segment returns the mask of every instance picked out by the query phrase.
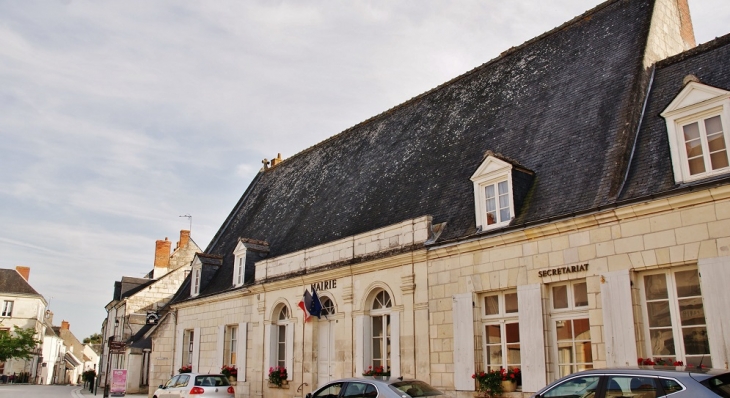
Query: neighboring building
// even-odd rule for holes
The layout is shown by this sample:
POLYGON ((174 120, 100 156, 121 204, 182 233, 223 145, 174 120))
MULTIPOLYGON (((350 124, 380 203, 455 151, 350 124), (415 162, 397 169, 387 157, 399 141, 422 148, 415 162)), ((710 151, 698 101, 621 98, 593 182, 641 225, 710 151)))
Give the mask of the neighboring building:
POLYGON ((93 344, 83 344, 83 371, 94 370, 98 373, 98 366, 100 358, 99 354, 96 350, 93 344))
POLYGON ((361 374, 370 367, 385 366, 393 376, 420 378, 458 398, 474 396, 473 372, 504 367, 523 369, 521 389, 506 396, 526 396, 566 373, 586 368, 636 364, 639 357, 659 357, 688 364, 727 367, 730 345, 727 340, 730 267, 730 164, 726 148, 730 138, 730 35, 696 48, 686 0, 611 0, 463 75, 259 172, 203 253, 195 255, 190 273, 158 324, 144 333, 153 338, 149 383, 161 384, 184 365, 201 372, 218 371, 223 364, 238 367, 236 397, 300 397, 333 379, 361 374), (326 316, 306 323, 298 304, 305 290, 316 288, 326 316), (280 389, 266 383, 269 367, 286 367, 290 384, 280 389))
MULTIPOLYGON (((0 320, 0 333, 7 332, 12 333, 15 326, 34 329, 38 339, 45 334, 44 318, 47 302, 28 282, 30 271, 30 267, 17 266, 15 270, 11 269, 0 269, 0 320)), ((27 374, 31 381, 35 380, 40 371, 42 363, 41 352, 43 348, 39 347, 31 359, 11 359, 6 363, 0 362, 0 375, 27 374)))
POLYGON ((84 370, 84 346, 73 334, 70 330, 70 324, 64 320, 59 327, 53 327, 53 331, 61 338, 65 347, 65 352, 63 358, 64 367, 65 371, 62 378, 57 378, 54 384, 68 384, 75 385, 81 382, 81 377, 84 370))
POLYGON ((121 281, 115 282, 113 300, 106 305, 108 315, 102 326, 103 345, 100 366, 98 373, 100 386, 105 386, 108 364, 113 369, 127 369, 127 393, 147 392, 149 384, 147 376, 150 362, 151 340, 143 336, 158 317, 164 315, 168 303, 184 281, 190 271, 190 265, 194 255, 201 250, 190 237, 190 231, 182 230, 176 248, 171 252, 171 243, 168 239, 156 241, 155 257, 153 270, 144 278, 122 277, 121 281), (117 341, 122 341, 127 344, 125 354, 113 354, 109 363, 109 340, 112 336, 117 341))
POLYGON ((65 375, 66 371, 65 360, 66 347, 63 340, 54 330, 52 325, 53 319, 53 314, 50 310, 46 310, 45 316, 44 327, 45 331, 43 336, 42 355, 43 359, 40 370, 36 379, 36 383, 45 385, 61 383, 65 380, 65 375))

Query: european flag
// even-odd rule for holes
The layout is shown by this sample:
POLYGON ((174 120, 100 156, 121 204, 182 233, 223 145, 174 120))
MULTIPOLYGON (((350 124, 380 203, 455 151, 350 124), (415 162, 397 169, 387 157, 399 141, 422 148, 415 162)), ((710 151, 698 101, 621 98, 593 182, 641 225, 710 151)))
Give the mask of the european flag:
POLYGON ((319 319, 321 319, 322 305, 320 300, 315 289, 312 286, 312 298, 310 306, 309 305, 308 311, 310 315, 315 316, 319 319))

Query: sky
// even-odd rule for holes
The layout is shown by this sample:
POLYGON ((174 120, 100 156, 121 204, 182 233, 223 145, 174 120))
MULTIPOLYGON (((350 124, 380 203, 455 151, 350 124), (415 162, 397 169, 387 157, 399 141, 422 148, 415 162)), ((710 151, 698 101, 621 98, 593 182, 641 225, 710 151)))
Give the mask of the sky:
MULTIPOLYGON (((30 267, 30 284, 48 300, 56 325, 66 319, 79 340, 99 331, 113 293, 113 284, 123 276, 142 277, 153 268, 155 241, 167 237, 175 244, 181 229, 192 227, 191 238, 204 249, 262 165, 262 158, 288 157, 499 56, 503 52, 549 30, 601 3, 597 0, 464 0, 457 2, 424 0, 330 1, 135 1, 101 2, 66 0, 24 1, 0 0, 0 268, 30 267)), ((698 44, 730 32, 730 0, 689 0, 698 44)))

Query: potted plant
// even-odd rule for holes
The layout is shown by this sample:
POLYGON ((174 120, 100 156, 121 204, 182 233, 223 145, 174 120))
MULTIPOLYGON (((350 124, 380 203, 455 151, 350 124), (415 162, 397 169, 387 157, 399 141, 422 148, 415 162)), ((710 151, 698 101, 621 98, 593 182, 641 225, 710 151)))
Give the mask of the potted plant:
POLYGON ((237 368, 233 365, 227 366, 229 365, 223 365, 221 369, 221 374, 222 374, 228 378, 231 382, 235 381, 237 378, 237 368))
POLYGON ((684 366, 683 361, 674 361, 670 359, 658 358, 638 358, 638 365, 643 366, 641 365, 650 366, 684 366))
POLYGON ((286 368, 282 367, 270 367, 268 377, 268 381, 270 385, 274 385, 280 389, 284 384, 288 384, 287 380, 288 376, 286 368))
POLYGON ((184 365, 179 369, 179 373, 191 373, 192 371, 192 365, 184 365))
POLYGON ((490 397, 495 397, 501 395, 503 391, 502 382, 502 375, 501 371, 493 370, 494 371, 483 372, 483 371, 473 374, 472 378, 476 380, 477 384, 477 388, 481 396, 490 397))
POLYGON ((370 365, 367 370, 361 374, 364 376, 376 378, 378 379, 387 380, 391 374, 389 368, 387 370, 382 366, 377 366, 374 368, 370 365))
POLYGON ((521 374, 519 368, 502 368, 500 371, 502 388, 504 392, 512 392, 516 390, 517 385, 521 378, 521 374))

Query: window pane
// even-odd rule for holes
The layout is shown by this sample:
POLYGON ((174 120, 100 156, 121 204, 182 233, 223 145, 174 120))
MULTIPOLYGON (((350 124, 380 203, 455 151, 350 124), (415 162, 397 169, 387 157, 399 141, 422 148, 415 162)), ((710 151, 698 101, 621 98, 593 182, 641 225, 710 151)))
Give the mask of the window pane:
POLYGON ((675 276, 677 288, 677 293, 678 297, 682 297, 701 296, 701 291, 699 279, 699 274, 697 270, 691 270, 689 271, 684 271, 675 273, 675 276))
POLYGON ((591 342, 584 342, 582 343, 576 343, 576 363, 592 363, 592 357, 591 342))
POLYGON ((671 329, 658 329, 656 330, 650 330, 650 334, 652 350, 652 354, 655 356, 675 355, 675 349, 674 342, 673 333, 671 329))
POLYGON ((704 158, 700 157, 696 158, 695 158, 688 161, 690 174, 693 175, 705 172, 704 158))
POLYGON ((728 159, 726 151, 722 150, 711 154, 710 157, 712 168, 714 170, 723 168, 728 167, 728 159))
POLYGON ((659 379, 666 394, 671 394, 683 390, 683 387, 677 381, 669 379, 659 379))
POLYGON ((666 277, 663 273, 658 275, 650 275, 645 277, 644 281, 646 293, 646 299, 648 300, 667 299, 668 297, 666 277))
POLYGON ((655 379, 651 377, 632 377, 629 384, 631 391, 631 393, 635 396, 643 398, 655 398, 657 393, 656 392, 656 386, 655 379))
POLYGON ((509 323, 505 325, 506 343, 516 343, 520 342, 519 327, 519 323, 509 323))
POLYGON ((495 315, 499 314, 499 296, 495 295, 493 296, 489 296, 485 297, 485 315, 495 315))
POLYGON ((372 329, 373 327, 372 333, 373 337, 381 337, 382 335, 383 329, 382 320, 382 316, 377 316, 372 318, 372 329))
POLYGON ((507 344, 507 361, 509 365, 516 365, 518 368, 521 363, 520 345, 518 344, 507 344))
POLYGON ((517 313, 519 309, 518 306, 518 301, 517 294, 515 293, 504 294, 505 300, 506 313, 517 313))
POLYGON ((506 195, 508 192, 508 185, 507 181, 503 181, 498 183, 498 190, 500 195, 506 195))
POLYGON ((568 297, 567 288, 566 284, 561 286, 556 286, 552 288, 553 298, 553 309, 561 309, 568 308, 568 297))
POLYGON ((502 351, 500 345, 486 346, 486 350, 488 365, 490 368, 499 369, 502 364, 502 351))
POLYGON ((565 321, 556 321, 556 332, 558 341, 572 341, 573 337, 572 326, 572 322, 569 320, 565 321))
POLYGON ((687 141, 698 139, 700 138, 699 126, 697 122, 695 122, 690 124, 683 126, 684 136, 684 140, 687 141))
POLYGON ((575 339, 580 340, 590 340, 590 327, 588 318, 583 318, 581 319, 577 319, 573 320, 573 324, 575 339))
POLYGON ((710 134, 708 130, 708 134, 707 138, 708 142, 708 147, 710 152, 714 152, 722 150, 726 148, 724 136, 723 136, 722 132, 714 134, 710 134))
POLYGON ((705 316, 703 306, 702 298, 691 298, 689 299, 683 299, 679 300, 680 314, 681 323, 683 326, 698 325, 705 325, 705 316))
POLYGON ((490 185, 485 187, 486 202, 487 224, 488 226, 497 222, 496 200, 495 193, 495 189, 494 185, 490 185))
POLYGON ((693 355, 710 354, 707 336, 707 332, 705 327, 695 327, 691 328, 683 328, 682 331, 686 355, 693 355))
POLYGON ((577 283, 573 285, 574 293, 574 299, 576 307, 587 306, 588 304, 587 286, 586 283, 577 283))
POLYGON ((501 343, 501 331, 499 325, 486 325, 485 328, 486 334, 487 344, 497 344, 501 343))
POLYGON ((671 327, 672 325, 671 318, 669 310, 669 305, 668 301, 661 301, 659 302, 653 302, 647 303, 647 308, 649 320, 649 327, 671 327))
POLYGON ((705 122, 706 131, 708 136, 712 134, 721 133, 723 129, 722 130, 722 125, 720 116, 719 115, 706 119, 705 122))

